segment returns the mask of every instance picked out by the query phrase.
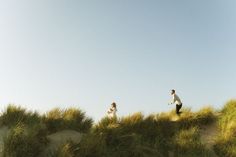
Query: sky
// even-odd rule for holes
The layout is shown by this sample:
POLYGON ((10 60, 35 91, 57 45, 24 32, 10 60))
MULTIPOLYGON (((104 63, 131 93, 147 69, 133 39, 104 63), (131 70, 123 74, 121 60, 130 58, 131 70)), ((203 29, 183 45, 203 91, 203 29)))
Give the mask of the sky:
POLYGON ((145 114, 170 111, 176 107, 167 105, 171 99, 170 90, 174 88, 182 100, 184 106, 196 110, 210 104, 217 109, 221 108, 229 99, 236 98, 236 66, 235 62, 236 56, 236 1, 232 0, 147 0, 98 0, 20 0, 0 0, 0 110, 4 110, 9 103, 23 106, 43 113, 55 107, 65 108, 70 107, 77 107, 85 111, 87 115, 97 120, 103 117, 113 101, 117 103, 118 115, 122 116, 141 111, 145 114))

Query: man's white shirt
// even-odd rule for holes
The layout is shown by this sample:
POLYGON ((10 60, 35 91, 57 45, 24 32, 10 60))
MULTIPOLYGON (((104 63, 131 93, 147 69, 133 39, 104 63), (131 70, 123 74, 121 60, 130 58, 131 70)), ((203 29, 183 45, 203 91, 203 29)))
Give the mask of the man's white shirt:
POLYGON ((177 94, 173 94, 173 99, 171 103, 171 104, 175 104, 174 103, 178 105, 182 104, 182 103, 178 95, 177 94))

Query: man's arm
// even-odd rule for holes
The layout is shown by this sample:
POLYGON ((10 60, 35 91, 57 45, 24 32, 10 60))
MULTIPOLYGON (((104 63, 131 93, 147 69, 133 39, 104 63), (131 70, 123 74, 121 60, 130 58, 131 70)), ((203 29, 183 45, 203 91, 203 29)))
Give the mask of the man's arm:
POLYGON ((169 104, 170 106, 170 104, 174 104, 176 100, 176 99, 175 95, 173 95, 173 99, 172 100, 169 104))

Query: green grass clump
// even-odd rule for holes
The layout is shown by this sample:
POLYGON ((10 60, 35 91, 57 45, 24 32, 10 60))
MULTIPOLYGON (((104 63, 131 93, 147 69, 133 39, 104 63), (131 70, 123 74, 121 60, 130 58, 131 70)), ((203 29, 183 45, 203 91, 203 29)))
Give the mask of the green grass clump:
POLYGON ((199 130, 197 127, 193 127, 191 128, 178 131, 177 132, 174 138, 173 143, 175 156, 187 157, 192 156, 190 157, 207 156, 209 155, 209 151, 205 149, 203 144, 201 143, 200 138, 199 130))
POLYGON ((214 147, 214 149, 216 153, 219 157, 232 157, 236 156, 236 138, 234 137, 227 139, 226 139, 223 137, 219 136, 216 141, 214 147))
POLYGON ((158 151, 153 148, 151 148, 147 145, 143 144, 143 143, 139 135, 135 134, 122 135, 118 134, 112 134, 112 136, 110 136, 106 134, 97 134, 91 133, 93 134, 86 135, 82 140, 77 146, 77 150, 75 151, 76 157, 108 157, 112 156, 117 157, 154 157, 158 156, 162 157, 158 151))
POLYGON ((144 115, 142 113, 138 112, 139 113, 135 113, 131 115, 124 117, 121 118, 120 123, 120 130, 121 128, 123 132, 130 133, 136 133, 136 131, 139 131, 142 126, 143 118, 144 120, 144 115))
POLYGON ((57 108, 54 109, 46 113, 43 117, 43 121, 45 124, 49 132, 52 133, 66 129, 70 129, 85 133, 86 132, 88 132, 92 126, 93 121, 91 118, 87 118, 85 114, 85 112, 83 112, 80 110, 75 108, 71 108, 64 110, 57 108))
POLYGON ((231 157, 236 156, 236 100, 232 100, 228 102, 227 102, 222 111, 222 114, 219 119, 219 127, 220 131, 218 139, 216 141, 214 148, 218 155, 218 156, 223 157, 231 157))
POLYGON ((171 128, 170 121, 164 120, 164 118, 157 115, 150 115, 146 117, 140 113, 134 113, 134 114, 116 119, 115 120, 107 118, 103 118, 96 126, 95 124, 94 134, 101 135, 105 140, 105 144, 104 148, 109 149, 105 151, 112 153, 113 156, 165 156, 169 152, 164 150, 169 148, 167 145, 169 137, 168 137, 171 133, 173 134, 172 129, 169 131, 163 131, 164 129, 171 128))
POLYGON ((210 107, 205 107, 201 109, 197 112, 195 113, 195 117, 197 120, 198 125, 206 125, 211 123, 215 121, 216 120, 216 116, 213 108, 209 106, 210 107))
POLYGON ((216 116, 213 108, 211 107, 205 107, 196 112, 192 112, 190 109, 186 108, 185 108, 182 110, 183 112, 180 117, 178 121, 178 122, 180 129, 183 128, 187 129, 192 127, 197 126, 207 125, 215 121, 216 120, 216 116))
POLYGON ((102 118, 93 128, 93 131, 96 132, 100 132, 100 133, 102 132, 106 132, 106 130, 109 130, 107 129, 117 127, 119 126, 119 122, 117 118, 111 118, 113 119, 106 117, 102 118))
POLYGON ((27 110, 19 106, 11 105, 10 104, 2 114, 0 118, 1 125, 9 126, 10 127, 14 126, 19 123, 22 123, 28 125, 37 125, 41 122, 41 118, 39 114, 36 112, 27 111, 27 110))
POLYGON ((102 134, 91 133, 89 134, 84 136, 79 144, 77 146, 77 150, 76 148, 75 154, 77 154, 76 157, 108 157, 107 155, 109 150, 106 143, 106 140, 102 134))
POLYGON ((12 127, 8 135, 4 140, 4 144, 3 155, 5 157, 37 157, 44 149, 45 148, 48 141, 47 140, 42 127, 38 126, 34 128, 30 128, 23 124, 23 123, 19 123, 12 127))

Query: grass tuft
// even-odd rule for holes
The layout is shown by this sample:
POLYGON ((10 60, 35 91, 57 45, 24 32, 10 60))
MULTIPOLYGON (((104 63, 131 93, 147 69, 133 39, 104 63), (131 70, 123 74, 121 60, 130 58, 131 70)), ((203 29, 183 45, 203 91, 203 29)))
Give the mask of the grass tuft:
POLYGON ((87 118, 84 112, 79 109, 75 108, 71 108, 64 110, 57 108, 54 109, 46 113, 43 117, 43 121, 45 124, 50 134, 51 133, 55 133, 55 132, 67 129, 70 129, 85 133, 86 132, 88 132, 92 126, 93 121, 91 118, 87 118))

